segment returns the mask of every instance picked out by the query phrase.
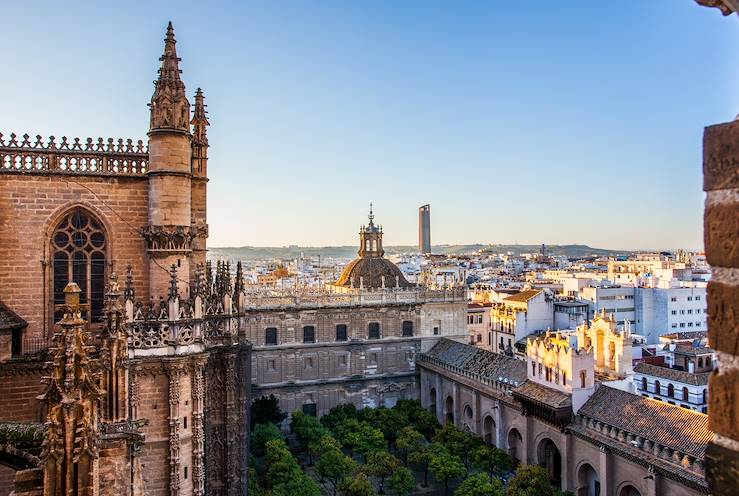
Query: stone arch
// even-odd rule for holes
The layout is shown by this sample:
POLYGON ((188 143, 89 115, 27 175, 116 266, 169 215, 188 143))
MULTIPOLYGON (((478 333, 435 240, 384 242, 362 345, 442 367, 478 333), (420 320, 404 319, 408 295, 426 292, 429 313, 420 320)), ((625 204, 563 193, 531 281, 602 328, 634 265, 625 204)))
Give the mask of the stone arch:
POLYGON ((526 461, 520 459, 523 454, 523 439, 518 429, 514 427, 509 430, 507 437, 507 443, 508 451, 514 462, 514 466, 518 465, 522 461, 526 461))
POLYGON ((641 492, 630 482, 626 482, 621 484, 617 492, 617 496, 641 496, 641 492))
POLYGON ((593 466, 586 462, 584 462, 579 467, 577 471, 577 483, 576 496, 600 496, 600 481, 597 473, 593 466))
POLYGON ((561 483, 562 459, 560 450, 554 442, 548 437, 544 437, 538 442, 537 449, 537 463, 546 469, 556 488, 561 488, 561 483))
POLYGON ((454 424, 454 401, 451 395, 448 395, 445 401, 445 417, 444 422, 454 424))
POLYGON ((603 368, 605 365, 604 355, 605 345, 605 332, 601 329, 596 330, 596 347, 595 351, 596 363, 596 367, 603 368))
POLYGON ((491 415, 486 415, 483 421, 483 437, 486 444, 495 446, 497 442, 496 435, 496 425, 494 420, 491 415))
POLYGON ((467 421, 471 421, 472 420, 474 416, 474 412, 472 408, 469 404, 465 404, 463 411, 464 411, 464 415, 467 421))

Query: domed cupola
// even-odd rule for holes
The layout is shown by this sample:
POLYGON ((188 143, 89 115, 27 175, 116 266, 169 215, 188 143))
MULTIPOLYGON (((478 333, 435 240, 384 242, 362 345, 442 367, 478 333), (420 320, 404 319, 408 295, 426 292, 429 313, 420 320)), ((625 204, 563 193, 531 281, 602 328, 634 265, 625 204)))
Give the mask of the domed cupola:
POLYGON ((405 288, 413 286, 406 279, 398 267, 389 260, 385 259, 382 241, 383 234, 382 227, 374 224, 374 214, 370 203, 369 224, 361 227, 359 232, 360 242, 358 253, 359 257, 348 264, 335 284, 337 286, 369 289, 390 288, 405 288))

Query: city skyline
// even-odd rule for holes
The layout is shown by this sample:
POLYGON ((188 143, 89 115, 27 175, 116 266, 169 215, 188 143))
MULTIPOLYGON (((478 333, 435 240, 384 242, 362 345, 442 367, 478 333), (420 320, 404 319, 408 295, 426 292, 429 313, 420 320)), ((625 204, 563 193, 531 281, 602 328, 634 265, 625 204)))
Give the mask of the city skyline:
POLYGON ((140 8, 118 9, 114 37, 106 20, 115 7, 75 3, 84 10, 53 5, 33 14, 16 4, 5 7, 17 22, 7 27, 7 36, 25 49, 6 54, 15 76, 0 83, 8 102, 0 131, 73 137, 106 136, 140 139, 148 114, 152 70, 157 67, 163 26, 170 17, 176 26, 189 99, 201 85, 211 112, 211 189, 209 197, 210 246, 354 245, 358 226, 366 220, 367 203, 373 201, 389 245, 415 245, 418 204, 434 204, 434 244, 500 243, 539 244, 581 244, 612 249, 702 248, 701 136, 703 123, 727 120, 726 108, 739 109, 739 99, 728 90, 738 82, 730 55, 737 38, 730 23, 714 23, 717 13, 690 3, 662 2, 613 5, 607 16, 580 6, 543 7, 533 14, 512 6, 483 5, 443 6, 326 3, 318 6, 292 4, 287 10, 265 5, 229 5, 196 15, 170 5, 153 5, 145 23, 140 20, 140 8), (90 58, 109 62, 107 71, 86 74, 90 58), (50 74, 67 89, 61 96, 49 78, 50 74))

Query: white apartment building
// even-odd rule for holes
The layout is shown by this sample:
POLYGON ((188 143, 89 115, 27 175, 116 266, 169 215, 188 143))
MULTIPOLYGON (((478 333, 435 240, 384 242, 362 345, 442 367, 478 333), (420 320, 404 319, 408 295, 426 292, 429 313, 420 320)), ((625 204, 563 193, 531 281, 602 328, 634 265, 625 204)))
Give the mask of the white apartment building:
POLYGON ((636 288, 635 295, 636 317, 636 329, 637 333, 644 335, 648 344, 657 344, 660 336, 668 333, 688 331, 707 331, 706 282, 680 282, 681 286, 669 287, 646 287, 636 288))
POLYGON ((708 380, 711 373, 707 372, 692 373, 652 364, 644 363, 639 363, 634 368, 633 382, 636 393, 648 398, 666 402, 672 405, 676 405, 699 412, 707 413, 708 392, 708 380))
POLYGON ((470 302, 467 306, 467 326, 470 337, 470 344, 487 350, 492 351, 491 313, 492 303, 488 302, 470 302))
POLYGON ((500 353, 515 353, 515 346, 518 341, 522 340, 527 336, 538 331, 544 331, 553 327, 553 306, 554 298, 550 291, 545 289, 529 289, 508 297, 498 304, 494 304, 491 314, 492 337, 494 346, 493 351, 500 353))
MULTIPOLYGON (((604 285, 600 286, 589 286, 581 289, 580 298, 590 303, 590 318, 605 311, 606 315, 613 315, 619 329, 623 329, 626 321, 634 324, 636 321, 635 294, 635 290, 634 286, 618 285, 604 285)), ((638 327, 635 327, 637 333, 639 333, 638 327)))

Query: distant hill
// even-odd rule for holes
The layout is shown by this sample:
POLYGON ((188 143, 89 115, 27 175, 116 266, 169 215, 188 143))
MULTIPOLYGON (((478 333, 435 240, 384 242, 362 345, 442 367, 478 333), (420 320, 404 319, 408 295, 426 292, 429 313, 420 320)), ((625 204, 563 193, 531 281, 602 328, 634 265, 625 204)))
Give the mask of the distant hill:
MULTIPOLYGON (((342 259, 354 259, 357 255, 357 246, 304 247, 292 245, 285 247, 225 247, 209 248, 210 256, 238 259, 293 259, 298 257, 302 254, 306 257, 314 257, 342 259)), ((467 245, 434 245, 432 249, 433 253, 456 255, 475 253, 483 249, 488 252, 499 254, 511 253, 516 254, 538 252, 541 245, 496 245, 471 244, 467 245)), ((546 245, 547 253, 556 256, 565 256, 575 258, 594 256, 610 256, 627 255, 632 252, 594 248, 584 245, 546 245)), ((386 255, 417 252, 417 246, 385 246, 386 255)))

